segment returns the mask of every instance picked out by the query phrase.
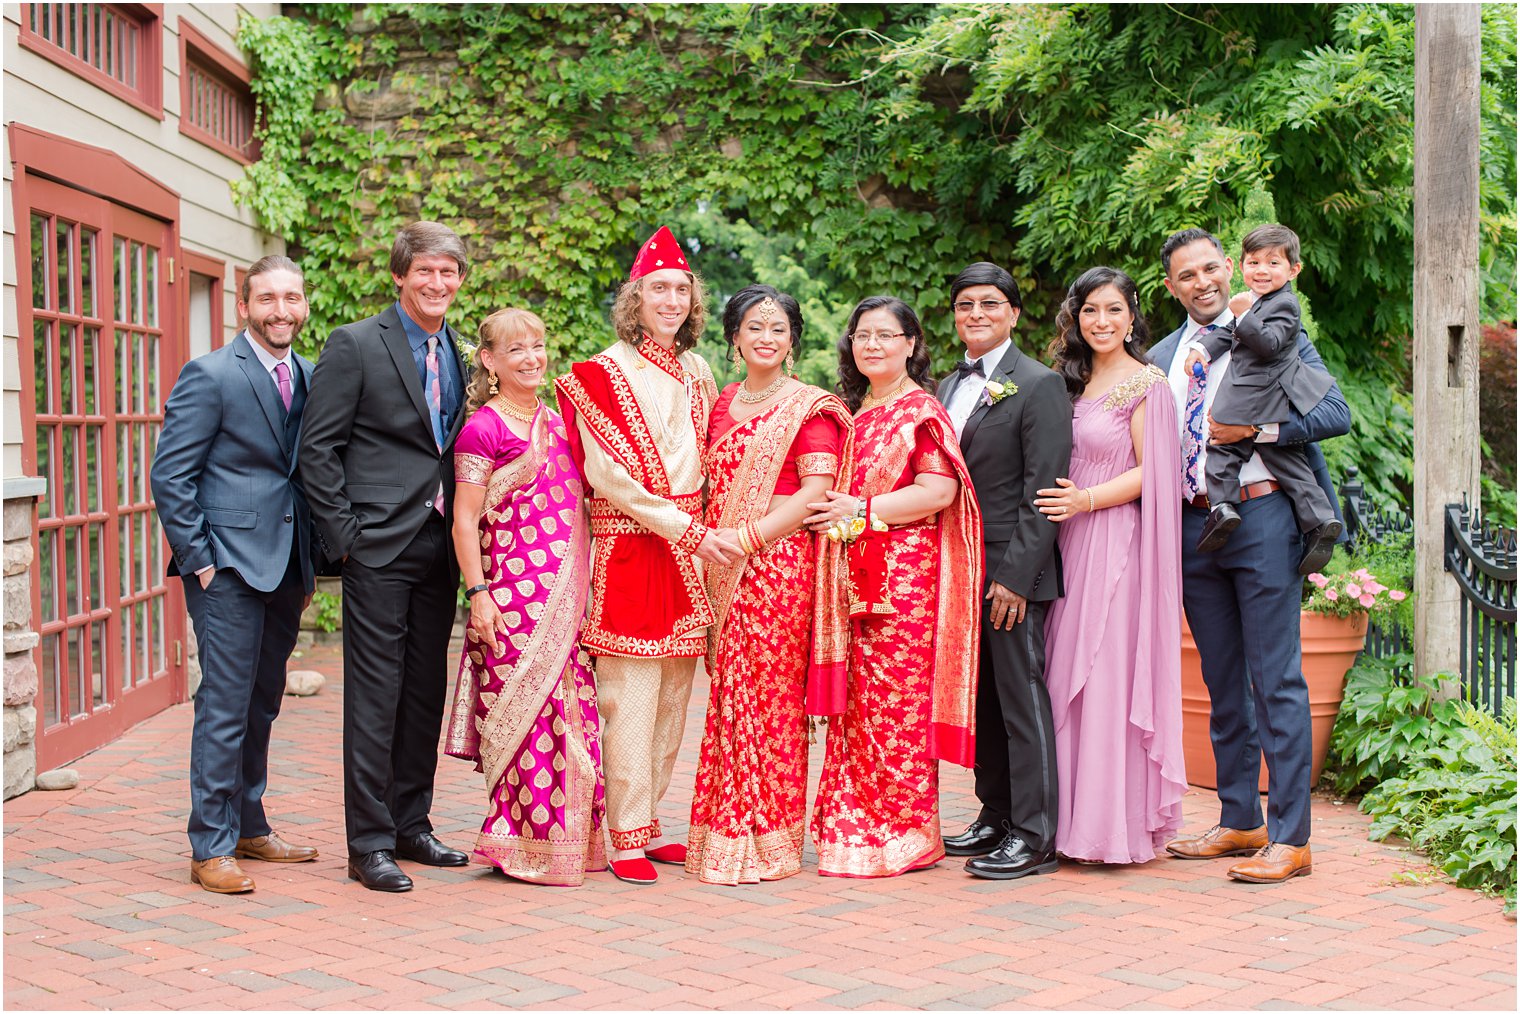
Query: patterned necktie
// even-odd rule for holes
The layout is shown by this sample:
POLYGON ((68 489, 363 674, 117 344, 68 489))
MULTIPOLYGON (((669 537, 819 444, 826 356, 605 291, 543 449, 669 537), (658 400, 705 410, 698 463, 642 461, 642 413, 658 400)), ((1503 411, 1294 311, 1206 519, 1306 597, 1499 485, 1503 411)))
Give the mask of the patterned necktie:
MULTIPOLYGON (((438 348, 439 338, 435 335, 428 337, 425 364, 425 373, 424 392, 437 449, 441 452, 444 438, 442 421, 440 367, 438 348)), ((434 500, 434 509, 442 516, 444 512, 444 493, 441 479, 434 500)))
POLYGON ((278 390, 285 409, 288 414, 292 403, 292 392, 290 372, 287 364, 281 360, 274 368, 278 390))
MULTIPOLYGON (((1189 378, 1184 414, 1186 426, 1182 484, 1184 500, 1191 501, 1203 490, 1203 484, 1200 477, 1200 461, 1204 446, 1205 401, 1207 377, 1206 367, 1200 363, 1195 365, 1189 378)), ((1198 337, 1215 331, 1215 324, 1199 329, 1198 337)))

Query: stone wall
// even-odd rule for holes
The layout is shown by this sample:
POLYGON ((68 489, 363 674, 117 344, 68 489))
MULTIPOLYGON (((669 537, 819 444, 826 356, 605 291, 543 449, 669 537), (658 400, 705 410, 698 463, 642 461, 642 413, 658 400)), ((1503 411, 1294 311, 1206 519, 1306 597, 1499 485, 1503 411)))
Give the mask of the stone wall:
POLYGON ((30 577, 33 554, 31 541, 34 500, 31 496, 12 497, 7 489, 3 513, 3 644, 4 650, 3 673, 3 796, 9 798, 30 790, 35 784, 36 767, 34 742, 37 720, 34 703, 38 687, 38 678, 32 653, 39 636, 33 631, 30 577))

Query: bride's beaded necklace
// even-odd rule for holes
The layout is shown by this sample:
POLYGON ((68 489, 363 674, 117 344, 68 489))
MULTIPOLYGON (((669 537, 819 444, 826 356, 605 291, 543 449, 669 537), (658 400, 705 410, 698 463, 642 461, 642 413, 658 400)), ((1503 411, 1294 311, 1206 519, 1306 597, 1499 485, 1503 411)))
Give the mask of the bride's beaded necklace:
POLYGON ((745 404, 755 404, 765 401, 781 390, 786 384, 789 379, 784 371, 773 382, 759 392, 751 392, 742 382, 735 396, 738 401, 745 404))

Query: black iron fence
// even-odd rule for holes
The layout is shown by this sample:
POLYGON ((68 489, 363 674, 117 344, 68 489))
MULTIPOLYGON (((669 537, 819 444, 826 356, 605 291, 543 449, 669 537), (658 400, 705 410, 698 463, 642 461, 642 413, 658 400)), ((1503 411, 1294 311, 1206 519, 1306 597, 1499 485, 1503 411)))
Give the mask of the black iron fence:
MULTIPOLYGON (((1498 713, 1505 699, 1515 696, 1516 667, 1517 567, 1515 531, 1490 525, 1465 503, 1446 507, 1444 566, 1456 582, 1463 598, 1459 619, 1460 645, 1459 672, 1464 694, 1469 701, 1498 713)), ((1385 542, 1390 536, 1413 531, 1413 520, 1405 511, 1369 502, 1353 468, 1340 488, 1348 535, 1353 542, 1385 542)), ((1365 650, 1377 659, 1412 650, 1400 629, 1386 629, 1370 624, 1365 650)))

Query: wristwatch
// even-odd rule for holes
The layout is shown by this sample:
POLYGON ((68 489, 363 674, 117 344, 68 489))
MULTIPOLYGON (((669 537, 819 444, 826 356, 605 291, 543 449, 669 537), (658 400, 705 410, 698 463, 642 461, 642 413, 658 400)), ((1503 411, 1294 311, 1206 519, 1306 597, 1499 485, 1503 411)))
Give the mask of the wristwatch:
POLYGON ((475 594, 489 589, 489 585, 485 583, 482 583, 466 588, 464 593, 467 600, 473 597, 475 594))

